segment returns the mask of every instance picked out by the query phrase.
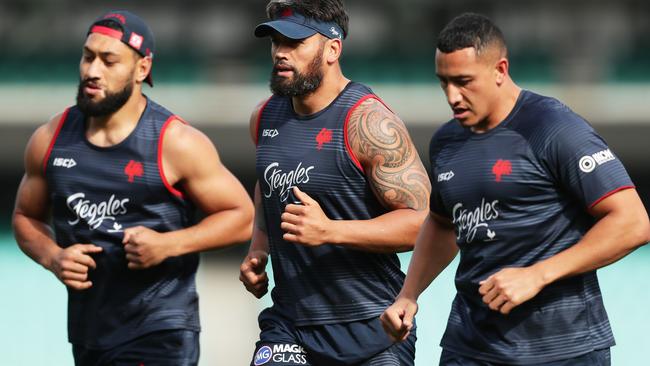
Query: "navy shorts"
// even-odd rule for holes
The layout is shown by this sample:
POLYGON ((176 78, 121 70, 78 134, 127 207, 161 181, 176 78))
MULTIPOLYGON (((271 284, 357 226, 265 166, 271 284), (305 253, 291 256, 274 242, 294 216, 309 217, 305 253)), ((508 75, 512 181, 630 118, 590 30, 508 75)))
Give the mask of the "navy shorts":
POLYGON ((165 330, 150 333, 113 348, 105 350, 90 349, 77 345, 73 345, 73 354, 76 366, 178 366, 194 366, 198 364, 200 350, 199 345, 199 332, 187 330, 165 330))
POLYGON ((394 344, 384 332, 378 317, 366 320, 335 324, 295 327, 289 319, 270 308, 263 311, 259 317, 260 339, 257 343, 251 366, 371 366, 414 366, 416 334, 414 330, 405 342, 394 344))
MULTIPOLYGON (((531 366, 611 366, 611 361, 610 348, 605 348, 607 349, 596 350, 586 354, 573 358, 545 363, 532 364, 531 366)), ((501 365, 503 364, 469 358, 446 350, 443 350, 440 361, 440 366, 494 366, 501 365)))

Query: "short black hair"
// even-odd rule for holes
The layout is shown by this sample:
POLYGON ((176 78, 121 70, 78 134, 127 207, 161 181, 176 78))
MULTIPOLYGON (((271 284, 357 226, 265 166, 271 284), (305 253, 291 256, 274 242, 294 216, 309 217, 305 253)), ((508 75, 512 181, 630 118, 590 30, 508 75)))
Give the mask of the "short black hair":
POLYGON ((284 9, 289 8, 307 17, 326 22, 335 22, 343 31, 343 38, 346 38, 348 34, 349 17, 344 7, 343 0, 271 0, 267 6, 267 15, 269 19, 274 19, 278 17, 284 9))
POLYGON ((501 49, 507 56, 507 49, 505 39, 500 29, 486 16, 474 13, 463 13, 450 21, 439 34, 437 42, 437 49, 445 53, 449 53, 466 48, 473 47, 479 55, 491 46, 496 46, 501 49))

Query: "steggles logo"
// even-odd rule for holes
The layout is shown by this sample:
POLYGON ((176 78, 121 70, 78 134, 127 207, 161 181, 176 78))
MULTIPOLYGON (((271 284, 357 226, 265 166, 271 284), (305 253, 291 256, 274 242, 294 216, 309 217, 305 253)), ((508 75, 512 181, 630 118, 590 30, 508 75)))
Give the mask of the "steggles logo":
POLYGON ((264 175, 264 179, 266 183, 267 189, 265 189, 264 195, 266 198, 270 198, 273 192, 277 191, 281 201, 283 202, 287 200, 290 191, 295 185, 309 182, 309 173, 315 166, 310 166, 306 168, 302 166, 302 162, 293 170, 284 173, 282 169, 278 169, 279 165, 278 161, 269 165, 265 170, 264 175))
POLYGON ((464 234, 465 238, 465 242, 469 243, 473 242, 477 234, 478 229, 483 227, 487 228, 486 234, 488 238, 487 240, 494 240, 497 233, 488 228, 488 222, 496 219, 499 217, 498 206, 499 201, 495 200, 489 203, 483 198, 479 207, 469 210, 463 207, 463 203, 458 203, 453 207, 452 214, 453 224, 455 224, 457 231, 457 238, 459 241, 464 234))
MULTIPOLYGON (((130 202, 128 198, 122 199, 117 199, 112 194, 108 201, 104 201, 99 203, 93 203, 85 199, 85 193, 76 193, 69 196, 66 201, 68 208, 76 215, 76 219, 68 222, 71 225, 76 225, 82 219, 86 222, 91 230, 98 228, 105 220, 109 220, 116 221, 115 216, 127 213, 126 203, 130 202)), ((121 225, 114 225, 114 229, 121 228, 121 225)))

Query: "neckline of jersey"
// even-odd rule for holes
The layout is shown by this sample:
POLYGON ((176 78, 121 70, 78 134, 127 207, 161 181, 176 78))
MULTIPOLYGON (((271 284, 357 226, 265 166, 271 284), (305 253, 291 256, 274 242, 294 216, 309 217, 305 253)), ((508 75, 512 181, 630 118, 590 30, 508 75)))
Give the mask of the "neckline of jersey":
POLYGON ((318 117, 330 109, 345 93, 355 82, 351 81, 346 84, 346 85, 342 91, 324 108, 317 112, 307 115, 300 115, 296 113, 292 102, 292 98, 288 97, 292 115, 293 115, 293 118, 300 120, 310 120, 314 119, 318 117))
POLYGON ((528 90, 524 89, 521 89, 515 104, 511 111, 509 113, 498 125, 491 129, 483 133, 476 133, 467 128, 468 132, 473 139, 483 139, 488 137, 494 134, 503 129, 507 128, 509 123, 513 120, 521 108, 528 94, 528 90))
POLYGON ((84 118, 84 128, 82 129, 83 139, 87 146, 95 150, 100 151, 110 151, 118 149, 124 145, 130 140, 131 140, 141 126, 143 118, 149 110, 151 104, 149 99, 145 94, 146 104, 145 108, 140 116, 136 125, 134 129, 130 132, 128 136, 118 143, 114 145, 108 146, 99 146, 94 144, 89 141, 86 135, 87 124, 87 120, 88 119, 84 118))

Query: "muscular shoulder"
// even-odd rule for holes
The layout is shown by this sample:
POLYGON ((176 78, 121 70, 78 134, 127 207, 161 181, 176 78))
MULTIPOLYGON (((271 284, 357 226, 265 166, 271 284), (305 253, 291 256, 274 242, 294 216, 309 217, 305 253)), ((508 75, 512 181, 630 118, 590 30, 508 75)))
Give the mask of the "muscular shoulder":
POLYGON ((411 150, 412 146, 408 132, 402 120, 390 110, 379 100, 375 98, 368 98, 355 108, 351 114, 348 123, 347 132, 350 145, 355 154, 363 165, 372 164, 374 159, 380 155, 385 156, 389 159, 398 157, 384 154, 391 151, 411 150))
POLYGON ((214 148, 212 141, 202 132, 196 128, 179 119, 174 119, 169 124, 165 132, 164 139, 164 148, 165 153, 170 152, 182 156, 186 155, 186 153, 192 153, 207 148, 214 148))
POLYGON ((53 116, 48 121, 37 128, 32 135, 25 149, 25 167, 28 172, 32 172, 41 171, 43 162, 47 153, 48 149, 65 114, 65 112, 60 112, 53 116))
POLYGON ((370 98, 361 103, 351 114, 347 130, 349 142, 352 150, 363 167, 370 184, 377 198, 389 209, 408 208, 423 210, 427 208, 430 186, 426 172, 421 162, 416 149, 403 122, 378 99, 370 98))
MULTIPOLYGON (((169 163, 174 170, 180 173, 188 171, 209 162, 216 157, 216 149, 213 143, 204 133, 181 120, 175 119, 170 122, 164 134, 163 147, 164 160, 169 163), (196 164, 200 161, 203 164, 196 164)), ((178 174, 182 176, 186 174, 178 174)))

